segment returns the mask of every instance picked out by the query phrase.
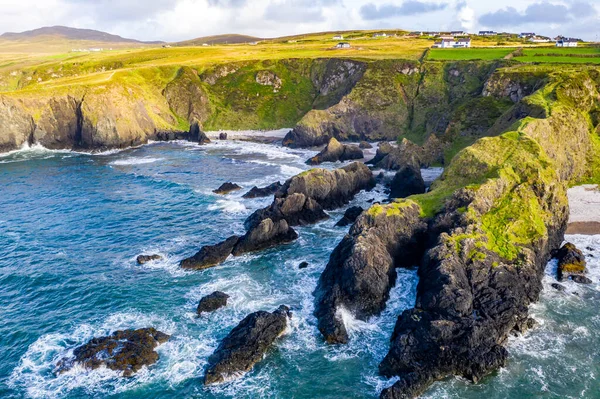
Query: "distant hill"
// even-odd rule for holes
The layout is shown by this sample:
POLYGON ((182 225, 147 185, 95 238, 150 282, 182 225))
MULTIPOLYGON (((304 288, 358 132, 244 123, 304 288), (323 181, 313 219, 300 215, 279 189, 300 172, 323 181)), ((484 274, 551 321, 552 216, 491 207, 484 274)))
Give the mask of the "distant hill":
POLYGON ((71 40, 78 40, 99 42, 112 43, 128 43, 151 44, 163 43, 158 41, 152 42, 148 42, 130 39, 100 31, 88 29, 73 28, 62 26, 54 26, 52 27, 44 27, 19 33, 8 32, 0 35, 0 39, 9 40, 26 40, 37 39, 43 37, 50 37, 71 40))
POLYGON ((198 46, 204 44, 214 45, 221 44, 241 44, 255 42, 260 41, 265 39, 256 37, 244 35, 236 34, 225 34, 221 35, 218 35, 202 37, 194 39, 176 43, 175 44, 179 46, 198 46))

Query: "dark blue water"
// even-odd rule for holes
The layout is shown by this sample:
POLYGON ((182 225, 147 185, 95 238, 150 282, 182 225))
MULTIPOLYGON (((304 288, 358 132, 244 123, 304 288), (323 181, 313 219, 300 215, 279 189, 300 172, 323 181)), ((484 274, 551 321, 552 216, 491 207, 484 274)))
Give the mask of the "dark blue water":
MULTIPOLYGON (((376 376, 377 365, 385 354, 397 314, 414 303, 416 272, 403 269, 385 313, 365 323, 344 315, 353 337, 350 346, 330 347, 321 342, 313 315, 313 290, 332 250, 346 231, 332 227, 344 211, 331 212, 332 219, 300 230, 300 239, 293 244, 227 261, 224 265, 202 272, 183 272, 176 266, 179 260, 196 252, 202 245, 215 243, 233 234, 243 232, 242 222, 252 211, 268 204, 271 199, 243 200, 241 191, 222 198, 210 192, 225 181, 235 181, 247 189, 287 178, 307 168, 303 162, 315 152, 284 149, 276 146, 227 141, 203 147, 182 143, 155 144, 112 154, 92 155, 31 149, 0 156, 0 398, 181 398, 371 398, 391 382, 376 376), (293 324, 262 363, 240 380, 207 389, 200 384, 206 361, 222 337, 246 315, 257 310, 272 310, 282 303, 293 307, 293 324), (56 377, 53 372, 57 360, 92 337, 105 335, 117 329, 153 326, 174 336, 158 349, 160 361, 127 380, 108 370, 75 370, 56 377), (205 318, 194 318, 198 299, 217 289, 231 294, 230 306, 205 318), (140 267, 135 263, 137 254, 158 252, 166 259, 140 267), (307 260, 311 267, 299 271, 298 263, 307 260)), ((510 367, 474 386, 455 378, 436 385, 427 397, 477 398, 482 397, 598 397, 600 323, 596 306, 600 299, 597 277, 591 287, 569 286, 569 295, 549 291, 533 312, 543 325, 528 336, 510 341, 512 357, 510 367)), ((368 200, 382 193, 361 193, 353 204, 367 205, 368 200)), ((598 240, 579 238, 595 248, 600 248, 598 240)))

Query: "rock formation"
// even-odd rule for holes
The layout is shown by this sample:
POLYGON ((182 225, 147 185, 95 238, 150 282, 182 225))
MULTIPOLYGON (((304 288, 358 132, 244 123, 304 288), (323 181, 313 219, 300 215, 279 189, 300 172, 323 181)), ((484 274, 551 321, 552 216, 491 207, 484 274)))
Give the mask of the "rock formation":
POLYGON ((158 255, 141 255, 137 257, 137 263, 141 265, 142 265, 149 262, 163 259, 162 256, 158 255))
POLYGON ((567 243, 559 249, 556 255, 558 262, 557 276, 559 281, 562 281, 570 276, 577 275, 583 275, 586 271, 586 264, 585 257, 581 251, 572 243, 567 243))
POLYGON ((362 151, 359 147, 352 145, 342 144, 334 138, 331 138, 325 148, 318 154, 307 161, 307 164, 312 165, 318 165, 325 162, 344 162, 342 161, 361 159, 365 157, 362 151))
POLYGON ((196 311, 198 316, 200 316, 204 313, 210 313, 215 311, 223 307, 227 306, 229 295, 219 291, 216 291, 211 294, 204 297, 200 300, 196 311))
POLYGON ((338 227, 345 227, 354 223, 364 210, 362 207, 358 206, 354 206, 349 208, 345 211, 344 216, 337 222, 335 226, 338 227))
POLYGON ((234 183, 230 182, 226 182, 221 185, 218 189, 213 190, 214 194, 224 195, 228 194, 234 191, 237 191, 242 189, 242 187, 234 183))
POLYGON ((239 240, 239 236, 232 236, 223 242, 212 246, 203 246, 197 254, 180 262, 180 266, 185 269, 201 270, 215 266, 225 261, 231 254, 235 246, 239 240))
POLYGON ((399 171, 395 175, 390 184, 390 198, 405 198, 415 194, 420 194, 425 193, 426 187, 422 177, 420 168, 418 166, 410 165, 406 165, 401 167, 399 171))
POLYGON ((250 191, 243 195, 243 198, 250 199, 256 198, 267 197, 273 195, 283 187, 280 182, 276 182, 268 186, 262 188, 256 187, 258 186, 253 187, 250 191))
POLYGON ((281 306, 272 313, 261 311, 253 313, 242 320, 222 341, 214 353, 209 359, 209 365, 206 371, 204 379, 205 385, 221 383, 238 376, 242 373, 250 371, 255 364, 262 360, 266 352, 271 346, 284 332, 287 326, 288 318, 292 317, 289 307, 281 306))
POLYGON ((103 366, 109 369, 122 372, 123 376, 128 377, 139 371, 142 367, 152 365, 159 359, 159 355, 153 350, 159 345, 168 341, 170 336, 152 328, 144 328, 146 329, 117 331, 109 336, 93 339, 86 344, 77 348, 73 352, 73 357, 62 359, 57 365, 59 373, 65 372, 77 365, 92 370, 103 366))

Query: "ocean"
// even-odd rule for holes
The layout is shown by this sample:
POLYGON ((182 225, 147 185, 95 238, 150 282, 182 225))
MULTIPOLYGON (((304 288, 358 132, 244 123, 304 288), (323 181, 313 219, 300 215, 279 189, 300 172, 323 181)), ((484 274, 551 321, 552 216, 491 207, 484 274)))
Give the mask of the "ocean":
MULTIPOLYGON (((364 323, 345 313, 345 322, 351 332, 351 343, 346 346, 326 346, 317 330, 312 293, 331 252, 348 230, 334 227, 345 209, 332 211, 330 220, 297 229, 301 238, 291 244, 225 261, 223 265, 200 272, 182 271, 177 262, 193 254, 203 245, 216 243, 243 230, 243 220, 255 210, 270 204, 272 198, 245 200, 241 196, 254 185, 261 186, 286 179, 309 168, 303 162, 317 152, 239 141, 225 141, 203 146, 185 142, 153 143, 138 148, 95 154, 48 150, 35 147, 0 155, 0 381, 0 398, 375 398, 392 382, 377 375, 377 366, 387 352, 396 316, 414 304, 417 281, 416 269, 402 269, 384 313, 364 323), (283 303, 293 310, 292 324, 262 362, 240 379, 207 389, 201 383, 207 359, 223 337, 249 313, 259 310, 273 311, 283 303), (57 361, 81 344, 119 329, 153 327, 172 335, 171 340, 157 349, 161 359, 131 378, 121 378, 111 371, 74 369, 58 376, 54 373, 57 361), (231 295, 228 307, 198 319, 194 311, 200 298, 218 289, 231 295), (228 180, 245 188, 224 197, 211 192, 228 180), (160 261, 137 266, 136 256, 156 253, 165 257, 160 261), (306 270, 297 268, 302 261, 310 263, 306 270)), ((593 284, 587 287, 567 282, 564 294, 553 289, 556 262, 549 262, 542 299, 530 309, 539 326, 524 336, 509 339, 510 360, 508 366, 475 385, 454 377, 437 383, 424 396, 428 398, 589 398, 600 397, 600 316, 597 310, 600 303, 600 236, 569 236, 586 254, 593 284)), ((368 207, 371 201, 386 198, 380 185, 371 193, 360 193, 350 205, 368 207)), ((427 179, 437 178, 441 169, 424 170, 427 179)))

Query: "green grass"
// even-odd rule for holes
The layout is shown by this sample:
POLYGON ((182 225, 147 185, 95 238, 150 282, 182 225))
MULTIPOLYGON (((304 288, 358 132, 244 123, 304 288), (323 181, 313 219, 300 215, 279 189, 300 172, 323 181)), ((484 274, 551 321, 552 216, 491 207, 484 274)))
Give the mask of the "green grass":
POLYGON ((514 48, 469 48, 465 49, 431 49, 427 60, 438 61, 450 61, 473 60, 493 60, 502 59, 516 49, 514 48))

